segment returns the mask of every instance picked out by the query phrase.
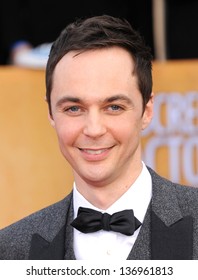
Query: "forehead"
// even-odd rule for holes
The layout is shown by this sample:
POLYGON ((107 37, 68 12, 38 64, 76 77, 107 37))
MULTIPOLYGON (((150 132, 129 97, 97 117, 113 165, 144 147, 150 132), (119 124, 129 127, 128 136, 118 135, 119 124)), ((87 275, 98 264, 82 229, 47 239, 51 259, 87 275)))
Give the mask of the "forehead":
POLYGON ((121 71, 128 68, 131 74, 134 68, 134 62, 132 57, 130 53, 123 48, 114 46, 112 47, 104 48, 92 50, 80 51, 71 51, 66 54, 58 63, 55 68, 55 73, 63 70, 68 72, 75 71, 80 74, 79 70, 83 69, 83 72, 88 68, 94 69, 96 71, 101 69, 106 70, 110 69, 113 73, 112 69, 118 69, 121 71))
POLYGON ((122 48, 118 47, 112 47, 108 48, 80 52, 76 52, 72 51, 68 53, 60 60, 55 69, 53 77, 52 95, 73 95, 78 96, 83 95, 84 98, 94 95, 99 97, 106 98, 106 95, 119 94, 125 92, 129 92, 138 87, 137 84, 136 78, 133 72, 134 70, 134 62, 129 52, 122 48))

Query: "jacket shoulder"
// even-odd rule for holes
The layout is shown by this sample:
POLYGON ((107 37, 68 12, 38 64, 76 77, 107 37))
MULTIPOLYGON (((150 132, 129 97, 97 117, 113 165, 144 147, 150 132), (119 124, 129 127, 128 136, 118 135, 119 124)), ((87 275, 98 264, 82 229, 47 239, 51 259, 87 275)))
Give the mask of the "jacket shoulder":
POLYGON ((164 193, 171 193, 177 196, 178 202, 180 206, 185 208, 192 209, 196 210, 196 213, 198 213, 198 187, 190 186, 185 185, 174 182, 168 179, 161 176, 149 167, 147 167, 151 175, 154 187, 157 192, 161 190, 161 189, 166 190, 164 193))
POLYGON ((48 236, 49 241, 53 240, 54 236, 59 229, 65 224, 66 218, 67 208, 68 210, 71 200, 71 194, 62 200, 44 208, 8 226, 0 231, 0 259, 27 259, 28 257, 31 240, 34 233, 37 233, 43 236, 48 236))

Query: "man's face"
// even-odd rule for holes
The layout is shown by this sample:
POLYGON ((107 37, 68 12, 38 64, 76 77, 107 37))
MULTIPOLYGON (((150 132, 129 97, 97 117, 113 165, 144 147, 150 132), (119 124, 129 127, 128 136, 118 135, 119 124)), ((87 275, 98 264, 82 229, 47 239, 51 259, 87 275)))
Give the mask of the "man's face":
POLYGON ((116 180, 123 180, 123 182, 134 173, 139 171, 141 167, 140 136, 141 132, 148 124, 152 117, 152 100, 149 101, 143 115, 142 98, 137 85, 137 80, 133 73, 134 65, 133 61, 130 55, 126 50, 116 47, 91 51, 87 51, 77 55, 77 52, 70 52, 61 59, 57 65, 54 72, 51 99, 52 114, 50 120, 56 131, 58 138, 61 151, 73 168, 75 179, 92 185, 101 186, 112 183, 116 180))

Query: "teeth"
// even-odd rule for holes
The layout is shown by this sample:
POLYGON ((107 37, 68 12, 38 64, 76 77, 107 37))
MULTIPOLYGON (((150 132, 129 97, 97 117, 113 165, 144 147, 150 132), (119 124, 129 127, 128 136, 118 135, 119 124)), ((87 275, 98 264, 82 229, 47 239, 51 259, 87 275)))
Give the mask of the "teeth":
POLYGON ((106 149, 101 149, 103 150, 84 150, 86 153, 94 155, 98 155, 104 152, 106 149))

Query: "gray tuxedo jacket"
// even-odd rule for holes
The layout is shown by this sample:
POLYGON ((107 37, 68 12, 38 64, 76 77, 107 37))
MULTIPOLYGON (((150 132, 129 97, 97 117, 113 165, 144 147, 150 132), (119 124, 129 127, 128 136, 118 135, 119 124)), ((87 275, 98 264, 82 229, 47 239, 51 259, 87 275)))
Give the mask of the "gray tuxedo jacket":
MULTIPOLYGON (((152 177, 152 199, 147 211, 145 218, 136 241, 127 259, 140 260, 148 260, 152 259, 159 260, 181 260, 198 259, 198 188, 183 186, 175 184, 156 174, 152 169, 148 168, 152 177)), ((0 260, 23 260, 27 259, 44 260, 58 260, 62 259, 75 260, 73 248, 73 229, 70 224, 73 218, 72 193, 63 200, 37 212, 1 230, 0 231, 0 260)))

